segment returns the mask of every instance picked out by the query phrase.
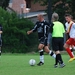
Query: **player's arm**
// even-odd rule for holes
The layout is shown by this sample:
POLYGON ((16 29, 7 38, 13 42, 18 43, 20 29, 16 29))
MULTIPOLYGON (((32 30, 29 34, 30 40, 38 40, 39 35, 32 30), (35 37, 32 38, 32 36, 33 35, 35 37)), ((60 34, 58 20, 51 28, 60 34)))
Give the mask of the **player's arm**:
POLYGON ((2 32, 4 31, 0 31, 0 34, 4 33, 2 32))
POLYGON ((28 31, 27 32, 28 35, 36 31, 37 31, 37 23, 32 30, 28 31))
POLYGON ((46 24, 44 27, 44 38, 47 39, 48 35, 48 26, 46 24))
POLYGON ((32 30, 28 31, 27 32, 28 35, 32 33, 34 31, 32 30))
POLYGON ((54 24, 52 22, 50 25, 50 33, 54 32, 53 31, 53 28, 54 24))

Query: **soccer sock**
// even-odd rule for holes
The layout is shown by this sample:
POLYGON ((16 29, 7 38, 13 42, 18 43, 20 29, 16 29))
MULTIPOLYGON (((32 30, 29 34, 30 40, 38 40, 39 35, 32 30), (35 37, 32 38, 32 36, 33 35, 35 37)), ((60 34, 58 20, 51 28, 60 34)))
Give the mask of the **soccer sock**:
POLYGON ((55 65, 59 64, 58 63, 58 56, 56 55, 55 61, 55 65))
POLYGON ((0 52, 0 57, 1 55, 1 50, 0 52))
POLYGON ((43 62, 44 64, 44 53, 43 49, 39 51, 40 53, 40 62, 43 62))
POLYGON ((49 55, 50 53, 50 57, 51 56, 54 58, 56 58, 56 54, 54 53, 52 53, 54 52, 50 50, 49 55))
POLYGON ((75 51, 75 46, 73 48, 75 51))
POLYGON ((68 48, 66 48, 66 50, 70 57, 73 58, 74 56, 72 54, 70 49, 68 48))
POLYGON ((60 65, 61 63, 62 65, 63 61, 61 55, 62 54, 57 54, 56 57, 57 55, 57 59, 60 65))
POLYGON ((73 48, 71 48, 71 52, 74 57, 73 48))
POLYGON ((1 46, 0 48, 0 57, 1 55, 1 46))

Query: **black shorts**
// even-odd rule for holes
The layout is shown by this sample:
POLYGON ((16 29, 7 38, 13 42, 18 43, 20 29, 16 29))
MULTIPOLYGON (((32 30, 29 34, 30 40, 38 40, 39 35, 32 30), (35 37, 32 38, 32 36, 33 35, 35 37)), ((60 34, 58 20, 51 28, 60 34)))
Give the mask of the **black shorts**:
POLYGON ((53 37, 52 40, 52 47, 54 51, 59 51, 57 50, 62 51, 63 50, 64 38, 58 37, 60 38, 56 37, 53 37))
POLYGON ((2 45, 2 40, 0 40, 0 48, 2 45))
POLYGON ((41 38, 40 40, 39 38, 39 43, 44 45, 47 46, 47 39, 43 38, 41 38))

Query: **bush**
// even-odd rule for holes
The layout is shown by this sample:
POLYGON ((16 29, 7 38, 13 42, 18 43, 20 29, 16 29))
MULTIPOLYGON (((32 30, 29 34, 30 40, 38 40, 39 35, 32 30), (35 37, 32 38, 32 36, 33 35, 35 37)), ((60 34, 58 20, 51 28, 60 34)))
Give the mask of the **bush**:
POLYGON ((27 33, 26 32, 31 29, 32 29, 34 25, 30 20, 22 18, 23 19, 19 19, 15 13, 10 14, 10 13, 6 11, 1 8, 0 9, 0 23, 2 24, 3 28, 3 32, 2 37, 3 41, 3 45, 2 49, 3 47, 3 52, 10 52, 14 53, 15 52, 19 53, 23 53, 31 51, 30 48, 35 45, 35 44, 37 41, 37 35, 35 34, 27 35, 27 33))

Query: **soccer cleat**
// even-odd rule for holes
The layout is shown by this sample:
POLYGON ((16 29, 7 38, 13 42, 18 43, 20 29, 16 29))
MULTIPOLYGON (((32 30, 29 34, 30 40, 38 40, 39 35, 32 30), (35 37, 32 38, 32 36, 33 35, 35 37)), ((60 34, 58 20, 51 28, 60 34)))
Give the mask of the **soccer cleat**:
POLYGON ((40 66, 45 64, 43 62, 39 62, 37 65, 40 66))
POLYGON ((60 68, 66 67, 65 66, 65 64, 63 62, 61 65, 60 63, 60 68))
POLYGON ((73 62, 71 61, 75 60, 75 57, 71 58, 70 59, 68 62, 73 62))
POLYGON ((54 65, 54 68, 57 68, 58 66, 59 65, 54 65))

